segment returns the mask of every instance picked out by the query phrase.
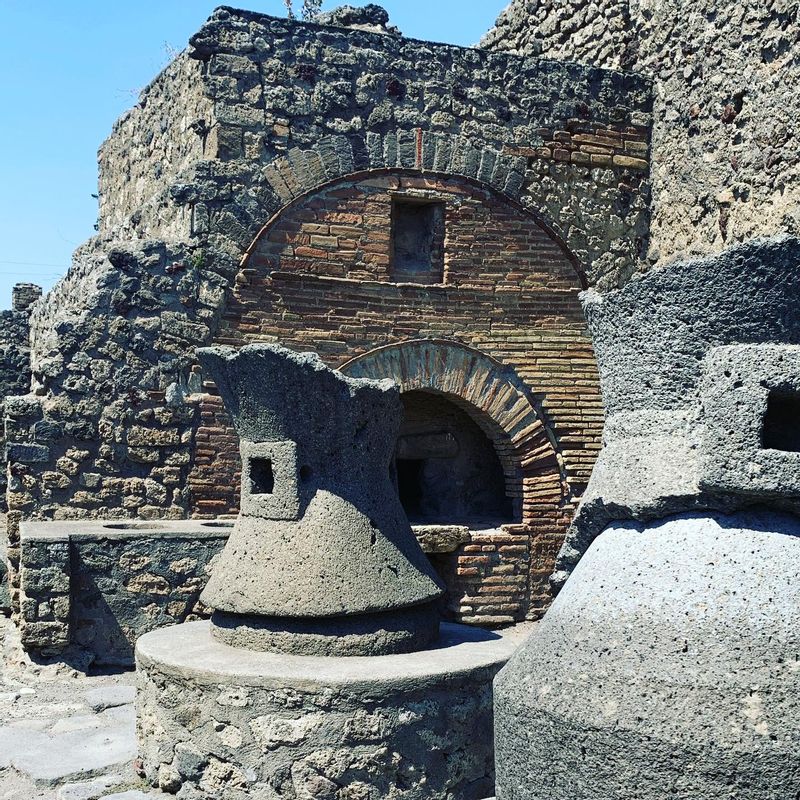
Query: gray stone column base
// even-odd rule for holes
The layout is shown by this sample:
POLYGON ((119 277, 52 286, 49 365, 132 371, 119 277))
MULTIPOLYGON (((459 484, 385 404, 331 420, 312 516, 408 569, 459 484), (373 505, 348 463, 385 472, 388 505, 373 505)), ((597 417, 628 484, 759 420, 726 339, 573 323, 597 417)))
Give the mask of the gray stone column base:
POLYGON ((140 755, 148 781, 184 798, 317 797, 376 797, 478 800, 493 794, 494 773, 492 680, 520 641, 519 631, 501 635, 459 625, 443 623, 440 637, 431 649, 409 654, 355 657, 317 657, 250 651, 230 647, 212 637, 208 621, 155 630, 138 639, 136 652, 139 681, 137 708, 140 755))

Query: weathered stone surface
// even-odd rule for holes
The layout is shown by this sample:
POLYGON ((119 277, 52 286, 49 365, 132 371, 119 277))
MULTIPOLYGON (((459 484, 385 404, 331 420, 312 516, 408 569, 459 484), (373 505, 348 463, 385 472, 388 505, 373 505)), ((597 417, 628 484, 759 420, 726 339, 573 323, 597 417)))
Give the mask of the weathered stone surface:
POLYGON ((447 553, 455 551, 460 545, 470 541, 469 527, 456 525, 415 525, 414 530, 421 547, 425 553, 447 553))
MULTIPOLYGON (((29 391, 31 378, 30 359, 29 326, 30 307, 41 295, 41 288, 32 284, 17 284, 12 290, 12 309, 8 311, 0 311, 0 450, 4 450, 5 438, 3 418, 12 412, 11 403, 7 398, 23 394, 29 391)), ((6 471, 4 467, 0 471, 0 511, 6 510, 6 471)))
POLYGON ((324 654, 372 654, 419 649, 436 637, 439 616, 433 602, 442 594, 441 584, 414 537, 389 475, 401 413, 399 391, 391 382, 349 378, 327 368, 316 355, 297 354, 275 345, 251 345, 238 349, 217 347, 199 350, 200 362, 215 380, 243 443, 242 510, 201 600, 215 609, 212 630, 225 641, 249 648, 324 654))
POLYGON ((494 30, 481 43, 489 48, 619 69, 633 69, 654 77, 655 99, 652 144, 653 215, 647 257, 642 269, 692 254, 718 252, 731 243, 783 232, 799 234, 800 166, 795 155, 798 150, 798 63, 796 55, 800 24, 796 0, 732 3, 721 0, 661 0, 653 4, 630 0, 567 0, 563 2, 515 0, 501 15, 494 30))
POLYGON ((764 510, 725 515, 682 515, 655 522, 614 522, 595 540, 540 625, 497 677, 495 688, 498 798, 644 800, 746 797, 761 800, 792 796, 800 785, 800 765, 795 754, 800 735, 800 692, 795 667, 800 638, 795 612, 800 602, 800 519, 764 510))
POLYGON ((419 653, 357 658, 308 657, 237 650, 216 642, 205 623, 191 623, 144 635, 137 643, 139 690, 137 701, 140 750, 148 779, 155 785, 164 771, 178 774, 182 793, 197 792, 197 798, 212 798, 224 789, 227 800, 261 796, 266 793, 324 796, 333 795, 478 800, 492 793, 492 678, 517 645, 519 632, 501 636, 462 626, 443 624, 441 640, 432 648, 419 653))
POLYGON ((8 570, 6 560, 6 545, 5 536, 0 536, 0 614, 6 614, 11 612, 11 606, 8 582, 8 570))
POLYGON ((800 452, 778 451, 764 446, 761 439, 770 390, 796 391, 800 330, 800 240, 794 237, 777 237, 734 247, 718 256, 677 263, 648 274, 618 290, 604 294, 586 293, 585 308, 598 358, 607 417, 602 451, 559 557, 554 579, 560 586, 591 541, 612 519, 654 519, 668 514, 700 508, 727 510, 747 507, 760 500, 780 501, 782 507, 800 509, 800 488, 796 476, 800 467, 800 452))
POLYGON ((762 345, 738 345, 714 348, 705 359, 701 395, 705 417, 701 440, 701 485, 705 490, 750 495, 760 500, 800 499, 800 346, 766 344, 762 345))
POLYGON ((136 691, 134 686, 120 685, 114 686, 102 687, 88 691, 85 695, 87 703, 96 713, 107 709, 133 703, 135 699, 136 691))
POLYGON ((57 800, 97 800, 108 796, 108 792, 130 781, 130 777, 121 774, 103 776, 87 781, 67 784, 59 788, 56 796, 57 800))
POLYGON ((185 521, 131 522, 125 520, 101 522, 27 522, 22 524, 22 577, 23 637, 27 648, 34 652, 78 647, 98 665, 132 665, 135 638, 153 628, 199 618, 208 613, 198 598, 209 577, 212 559, 222 550, 233 522, 209 523, 185 521))
POLYGON ((126 765, 136 756, 136 741, 132 724, 132 708, 129 716, 109 717, 103 726, 52 734, 37 730, 27 730, 19 725, 8 725, 0 728, 0 765, 10 766, 29 775, 39 786, 52 786, 65 781, 74 781, 81 777, 91 777, 112 767, 126 765))
POLYGON ((399 29, 395 26, 389 24, 389 14, 384 8, 375 4, 368 4, 361 7, 356 7, 349 5, 342 5, 328 12, 324 12, 315 16, 313 20, 316 24, 346 27, 378 33, 400 35, 399 29))

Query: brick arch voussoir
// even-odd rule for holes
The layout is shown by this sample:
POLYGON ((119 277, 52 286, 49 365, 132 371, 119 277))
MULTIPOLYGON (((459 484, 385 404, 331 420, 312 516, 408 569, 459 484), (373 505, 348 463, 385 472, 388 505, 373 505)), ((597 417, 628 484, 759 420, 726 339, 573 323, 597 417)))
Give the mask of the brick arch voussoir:
POLYGON ((246 236, 239 236, 244 264, 257 242, 289 207, 341 180, 353 180, 389 171, 405 171, 466 180, 480 188, 489 189, 517 207, 521 213, 530 216, 555 241, 572 264, 584 289, 588 286, 584 267, 570 249, 558 223, 531 205, 530 199, 521 197, 527 163, 525 158, 506 154, 489 146, 479 146, 463 136, 428 132, 419 128, 412 130, 400 130, 382 134, 370 132, 363 137, 325 136, 308 149, 293 148, 261 168, 262 193, 271 200, 264 205, 265 214, 258 223, 249 224, 246 236))
POLYGON ((340 367, 340 371, 352 377, 387 378, 394 380, 403 392, 418 390, 442 394, 471 415, 494 445, 504 472, 509 495, 521 499, 523 507, 558 504, 563 500, 564 475, 554 438, 547 426, 541 411, 533 402, 524 384, 512 368, 481 352, 458 342, 447 340, 422 339, 383 346, 351 359, 340 367))

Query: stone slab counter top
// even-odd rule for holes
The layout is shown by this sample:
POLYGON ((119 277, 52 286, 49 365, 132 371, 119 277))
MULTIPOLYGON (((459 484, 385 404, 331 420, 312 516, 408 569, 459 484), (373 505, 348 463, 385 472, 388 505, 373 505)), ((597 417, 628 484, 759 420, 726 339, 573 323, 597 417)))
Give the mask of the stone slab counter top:
POLYGON ((139 520, 122 519, 116 520, 46 521, 27 521, 20 524, 20 539, 50 541, 71 541, 113 539, 118 540, 148 538, 216 538, 227 535, 234 524, 234 520, 139 520))

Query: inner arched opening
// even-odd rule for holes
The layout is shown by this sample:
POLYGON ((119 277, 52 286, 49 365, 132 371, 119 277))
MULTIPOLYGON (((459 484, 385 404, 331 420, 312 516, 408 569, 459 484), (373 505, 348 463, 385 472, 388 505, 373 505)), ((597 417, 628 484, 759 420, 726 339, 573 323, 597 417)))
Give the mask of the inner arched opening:
POLYGON ((506 479, 493 442, 467 412, 441 394, 422 391, 403 392, 404 419, 399 434, 395 460, 398 492, 402 504, 411 522, 415 524, 458 524, 483 527, 483 522, 493 525, 513 521, 513 504, 506 491, 506 479))

